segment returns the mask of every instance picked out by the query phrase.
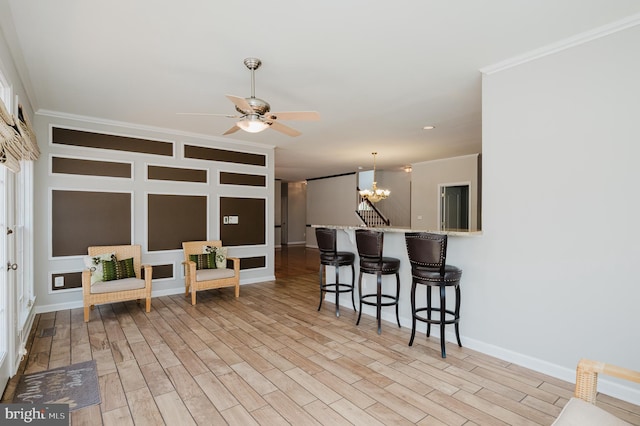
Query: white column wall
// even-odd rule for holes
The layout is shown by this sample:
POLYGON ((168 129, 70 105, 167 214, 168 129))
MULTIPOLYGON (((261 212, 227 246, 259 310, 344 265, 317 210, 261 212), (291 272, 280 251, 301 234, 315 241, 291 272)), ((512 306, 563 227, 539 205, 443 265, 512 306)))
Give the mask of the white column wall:
MULTIPOLYGON (((486 349, 573 382, 575 365, 582 356, 640 370, 640 290, 637 264, 640 257, 640 201, 638 195, 640 144, 640 131, 637 125, 640 111, 640 26, 635 26, 483 77, 483 236, 449 258, 454 262, 458 256, 474 256, 473 267, 466 270, 463 286, 463 333, 486 349)), ((640 388, 635 386, 635 393, 616 392, 640 404, 640 388)))

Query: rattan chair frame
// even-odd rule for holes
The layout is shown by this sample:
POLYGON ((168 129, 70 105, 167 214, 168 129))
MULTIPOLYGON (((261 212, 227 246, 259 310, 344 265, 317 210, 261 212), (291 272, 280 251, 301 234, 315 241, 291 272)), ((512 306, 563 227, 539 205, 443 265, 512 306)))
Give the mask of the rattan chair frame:
POLYGON ((587 359, 581 359, 578 364, 576 371, 576 376, 575 397, 592 404, 596 404, 598 374, 602 374, 631 381, 636 383, 640 383, 640 372, 606 363, 587 359))
POLYGON ((201 281, 196 281, 196 263, 189 260, 189 255, 203 253, 203 246, 207 246, 222 247, 222 241, 218 240, 211 240, 207 241, 191 241, 182 243, 185 259, 182 263, 185 270, 185 296, 191 295, 191 301, 192 305, 196 305, 196 292, 202 290, 215 289, 229 287, 235 287, 235 297, 239 297, 240 281, 239 283, 240 271, 240 259, 233 257, 227 257, 227 263, 228 267, 232 265, 234 272, 233 277, 201 281))
POLYGON ((94 246, 88 247, 88 256, 95 256, 110 253, 115 253, 117 259, 121 260, 130 258, 134 258, 134 267, 137 279, 141 279, 142 275, 141 269, 144 269, 144 273, 145 287, 140 289, 119 291, 100 293, 91 293, 91 273, 89 269, 84 269, 82 273, 83 302, 84 308, 84 321, 89 322, 90 311, 95 305, 134 300, 145 299, 146 303, 145 308, 146 312, 150 312, 151 304, 152 280, 152 265, 141 265, 141 245, 119 245, 117 246, 94 246))

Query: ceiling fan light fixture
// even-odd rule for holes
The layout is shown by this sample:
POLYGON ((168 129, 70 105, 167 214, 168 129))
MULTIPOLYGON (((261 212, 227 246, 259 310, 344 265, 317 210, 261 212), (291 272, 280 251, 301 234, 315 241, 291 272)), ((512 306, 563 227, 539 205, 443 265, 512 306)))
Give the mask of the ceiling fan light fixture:
POLYGON ((236 124, 239 128, 247 132, 252 133, 257 133, 262 131, 268 128, 269 124, 259 119, 258 115, 249 115, 240 120, 236 124))

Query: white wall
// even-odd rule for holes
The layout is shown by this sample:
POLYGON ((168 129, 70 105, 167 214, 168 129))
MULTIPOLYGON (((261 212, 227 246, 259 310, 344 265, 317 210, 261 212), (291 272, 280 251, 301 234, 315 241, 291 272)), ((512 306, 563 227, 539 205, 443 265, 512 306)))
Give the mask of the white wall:
MULTIPOLYGON (((582 356, 640 370, 640 289, 637 265, 640 258, 640 200, 638 196, 640 145, 638 119, 640 112, 640 26, 636 26, 512 67, 483 75, 483 236, 468 240, 447 259, 453 264, 465 257, 461 330, 468 345, 561 377, 573 383, 575 366, 582 356)), ((640 389, 622 396, 640 404, 640 389)), ((600 381, 602 391, 626 392, 600 381)))
POLYGON ((390 198, 377 202, 376 206, 385 217, 390 220, 391 226, 398 227, 410 227, 411 223, 411 200, 412 174, 402 171, 376 170, 376 177, 378 184, 378 188, 391 190, 390 198))
MULTIPOLYGON (((360 225, 360 221, 355 212, 357 207, 357 174, 353 173, 348 175, 310 180, 307 183, 307 223, 313 225, 321 225, 325 224, 329 225, 352 225, 356 226, 360 225)), ((307 246, 317 247, 314 228, 308 228, 306 234, 306 241, 307 246)))
POLYGON ((478 154, 430 161, 412 164, 411 215, 411 228, 418 229, 439 230, 439 215, 440 185, 469 184, 470 200, 471 230, 478 230, 478 195, 480 190, 478 179, 478 154))

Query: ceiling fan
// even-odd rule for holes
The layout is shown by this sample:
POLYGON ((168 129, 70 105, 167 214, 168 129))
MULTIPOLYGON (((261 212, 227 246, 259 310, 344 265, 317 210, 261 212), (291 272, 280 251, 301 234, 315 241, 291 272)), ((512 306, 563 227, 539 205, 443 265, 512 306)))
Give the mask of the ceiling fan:
POLYGON ((279 122, 278 120, 283 120, 316 121, 320 119, 319 113, 314 111, 270 112, 270 107, 269 103, 259 98, 255 98, 255 72, 262 64, 261 60, 256 58, 247 58, 243 60, 245 65, 251 72, 251 96, 246 98, 230 95, 225 95, 233 103, 238 114, 234 115, 226 114, 192 113, 177 113, 184 115, 199 115, 222 116, 229 118, 237 118, 239 119, 234 126, 227 130, 223 135, 228 135, 240 130, 252 133, 257 133, 269 128, 294 137, 301 134, 298 130, 294 129, 279 122))

